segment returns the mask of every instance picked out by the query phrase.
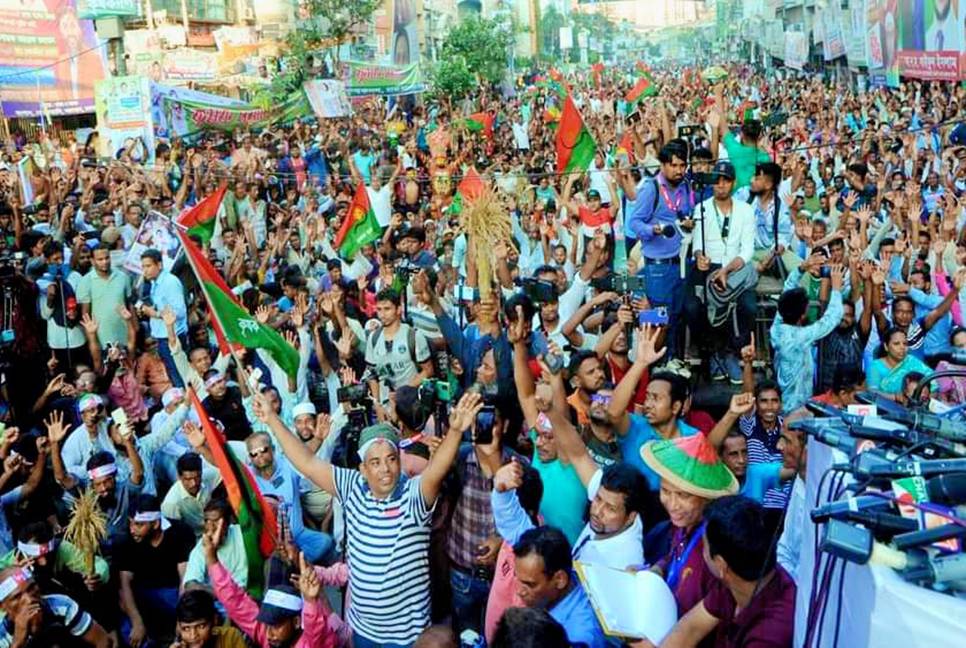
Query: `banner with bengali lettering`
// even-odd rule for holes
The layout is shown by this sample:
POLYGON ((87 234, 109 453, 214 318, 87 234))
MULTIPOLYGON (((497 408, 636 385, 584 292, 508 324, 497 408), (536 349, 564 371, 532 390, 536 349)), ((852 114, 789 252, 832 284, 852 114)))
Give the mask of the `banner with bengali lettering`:
POLYGON ((0 0, 0 106, 6 117, 54 116, 94 112, 94 84, 105 77, 104 51, 97 39, 92 21, 79 19, 75 0, 0 0))
POLYGON ((808 50, 808 40, 805 33, 800 31, 794 32, 785 32, 785 46, 784 63, 786 67, 797 70, 802 70, 807 60, 808 50))
POLYGON ((274 124, 285 124, 312 114, 312 109, 304 92, 300 88, 282 103, 265 108, 246 104, 241 106, 231 105, 214 105, 208 102, 168 96, 161 98, 160 110, 164 115, 164 121, 169 135, 184 136, 212 130, 229 131, 264 128, 274 124))
POLYGON ((961 79, 963 75, 960 64, 964 48, 964 25, 963 19, 966 8, 954 0, 919 0, 899 3, 897 15, 899 39, 897 57, 897 67, 901 75, 919 79, 953 81, 961 79))
POLYGON ((843 12, 843 29, 846 45, 846 54, 849 66, 854 69, 867 65, 866 47, 868 7, 865 0, 851 0, 849 9, 843 12))
POLYGON ((419 65, 415 63, 404 66, 378 65, 359 62, 348 62, 346 66, 345 81, 348 94, 352 97, 376 95, 385 96, 393 96, 419 93, 425 91, 425 86, 420 70, 419 65))
POLYGON ((822 42, 823 48, 823 59, 826 61, 832 61, 846 55, 846 45, 843 37, 842 18, 842 12, 838 7, 830 6, 824 9, 821 14, 824 38, 822 42))

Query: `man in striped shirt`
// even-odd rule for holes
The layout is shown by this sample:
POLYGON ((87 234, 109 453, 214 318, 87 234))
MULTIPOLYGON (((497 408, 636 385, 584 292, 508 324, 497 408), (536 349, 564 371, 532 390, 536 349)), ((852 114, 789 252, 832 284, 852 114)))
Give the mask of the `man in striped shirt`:
POLYGON ((354 632, 353 641, 355 648, 409 648, 429 623, 430 602, 428 553, 432 512, 443 481, 457 455, 463 433, 471 428, 483 403, 479 394, 467 393, 450 413, 448 430, 423 473, 411 480, 401 475, 397 432, 387 424, 372 425, 361 432, 359 443, 359 472, 333 466, 314 455, 282 422, 261 394, 255 396, 254 414, 266 424, 289 460, 297 470, 340 501, 345 512, 347 562, 349 567, 349 606, 347 619, 354 632))

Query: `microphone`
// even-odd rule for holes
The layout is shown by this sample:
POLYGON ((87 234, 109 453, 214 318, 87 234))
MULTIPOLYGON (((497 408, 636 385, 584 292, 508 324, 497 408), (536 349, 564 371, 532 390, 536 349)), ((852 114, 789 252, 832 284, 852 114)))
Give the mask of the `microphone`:
POLYGON ((927 476, 950 472, 966 472, 966 459, 903 460, 899 461, 891 460, 885 457, 877 457, 873 460, 863 465, 863 458, 867 455, 873 455, 873 452, 866 452, 859 455, 855 468, 856 472, 862 473, 872 478, 887 478, 891 479, 914 476, 927 476))
POLYGON ((802 431, 824 444, 837 449, 848 455, 853 453, 857 440, 843 431, 844 425, 837 421, 831 423, 814 419, 799 419, 788 424, 790 430, 802 431), (841 431, 833 431, 837 429, 841 431))
POLYGON ((948 473, 927 480, 926 487, 930 502, 949 505, 958 505, 966 503, 966 473, 948 473))
POLYGON ((966 536, 966 527, 959 524, 949 523, 935 527, 897 535, 893 539, 893 544, 896 549, 902 550, 931 544, 953 538, 966 536))
POLYGON ((850 511, 855 512, 888 507, 892 504, 891 500, 883 497, 868 495, 863 495, 828 503, 813 509, 810 514, 812 521, 817 524, 832 518, 836 518, 850 511))
POLYGON ((896 535, 914 532, 919 530, 919 525, 917 520, 889 513, 861 511, 847 511, 835 518, 859 523, 871 530, 876 538, 891 538, 896 535))
POLYGON ((966 554, 958 554, 935 557, 927 557, 922 565, 905 570, 900 573, 904 579, 911 581, 921 581, 932 584, 966 580, 966 554))

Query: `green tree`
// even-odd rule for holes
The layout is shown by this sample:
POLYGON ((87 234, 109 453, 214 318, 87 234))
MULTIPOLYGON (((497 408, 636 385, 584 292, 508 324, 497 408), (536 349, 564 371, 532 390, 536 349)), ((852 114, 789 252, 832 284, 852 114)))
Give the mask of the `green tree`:
POLYGON ((566 19, 553 5, 549 5, 539 18, 539 40, 538 44, 539 52, 539 56, 547 60, 555 60, 559 58, 560 51, 559 44, 559 31, 566 23, 566 19))
POLYGON ((431 74, 432 92, 439 97, 449 97, 453 99, 461 99, 471 92, 477 85, 477 78, 467 64, 466 60, 460 56, 439 60, 431 74))
POLYGON ((511 30, 493 20, 479 17, 470 17, 460 22, 449 31, 442 45, 440 55, 440 65, 449 64, 449 71, 459 71, 457 65, 451 62, 461 58, 464 65, 482 80, 492 83, 500 81, 506 73, 513 37, 511 30))
MULTIPOLYGON (((323 40, 331 39, 339 43, 343 42, 356 28, 369 22, 376 10, 383 4, 384 0, 302 0, 300 9, 308 15, 308 20, 298 20, 298 28, 289 34, 288 41, 291 48, 296 49, 299 42, 303 43, 307 50, 317 46, 323 40)), ((333 47, 333 60, 338 61, 338 47, 333 47)))

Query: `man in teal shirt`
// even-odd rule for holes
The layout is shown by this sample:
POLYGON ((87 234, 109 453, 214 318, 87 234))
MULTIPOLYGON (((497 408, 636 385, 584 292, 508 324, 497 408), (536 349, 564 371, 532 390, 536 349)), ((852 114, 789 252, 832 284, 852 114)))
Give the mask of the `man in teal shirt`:
POLYGON ((742 123, 739 137, 730 131, 726 131, 722 141, 728 154, 728 158, 734 166, 736 174, 735 190, 749 185, 757 164, 771 161, 770 156, 758 145, 762 132, 761 122, 757 120, 747 120, 742 123))

